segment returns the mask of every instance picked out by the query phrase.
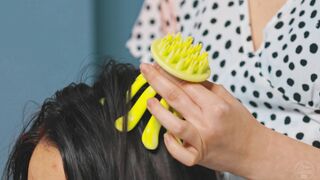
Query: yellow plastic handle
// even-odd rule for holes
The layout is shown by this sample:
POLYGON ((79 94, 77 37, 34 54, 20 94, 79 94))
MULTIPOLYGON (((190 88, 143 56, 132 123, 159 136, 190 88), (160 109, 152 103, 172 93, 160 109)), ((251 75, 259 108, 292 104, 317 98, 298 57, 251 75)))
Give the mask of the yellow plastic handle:
MULTIPOLYGON (((161 124, 158 121, 154 116, 151 116, 151 117, 146 126, 143 132, 142 137, 142 141, 145 147, 150 150, 153 150, 157 148, 159 139, 159 133, 161 128, 161 124)), ((167 103, 163 98, 162 100, 161 98, 160 103, 164 108, 169 109, 169 105, 167 103)))

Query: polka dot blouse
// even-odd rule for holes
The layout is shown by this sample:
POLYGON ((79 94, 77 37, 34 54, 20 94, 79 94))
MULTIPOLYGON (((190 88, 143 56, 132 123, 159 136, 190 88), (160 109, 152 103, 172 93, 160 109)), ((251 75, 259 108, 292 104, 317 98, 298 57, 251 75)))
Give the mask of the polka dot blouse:
POLYGON ((249 12, 247 0, 146 0, 132 31, 132 35, 127 44, 133 56, 140 58, 142 62, 152 62, 150 51, 150 45, 153 39, 161 37, 170 32, 180 32, 185 36, 190 35, 194 37, 196 42, 201 42, 205 50, 209 52, 209 59, 212 72, 209 80, 221 84, 245 105, 260 123, 271 129, 295 139, 314 146, 320 149, 320 42, 320 0, 288 0, 284 6, 273 16, 264 29, 262 45, 254 51, 248 12, 249 12))

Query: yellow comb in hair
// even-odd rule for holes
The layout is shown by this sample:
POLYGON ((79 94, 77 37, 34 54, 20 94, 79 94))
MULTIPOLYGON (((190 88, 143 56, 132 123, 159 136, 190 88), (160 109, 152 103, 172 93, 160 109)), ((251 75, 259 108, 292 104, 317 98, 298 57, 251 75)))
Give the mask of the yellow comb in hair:
MULTIPOLYGON (((177 78, 192 82, 201 82, 206 80, 210 75, 210 69, 208 61, 208 53, 201 51, 203 45, 199 44, 192 45, 193 38, 189 36, 185 39, 182 38, 180 32, 176 35, 172 35, 170 34, 161 39, 154 40, 151 46, 152 55, 156 62, 166 71, 177 78)), ((157 96, 155 90, 150 86, 144 87, 147 83, 146 79, 140 74, 131 86, 131 99, 137 95, 138 91, 145 87, 144 91, 139 93, 139 97, 134 104, 128 114, 128 118, 127 131, 131 131, 138 123, 147 110, 147 99, 157 96)), ((157 149, 159 138, 159 133, 162 126, 152 114, 142 134, 142 142, 147 149, 152 150, 157 149)), ((179 113, 172 109, 162 97, 159 102, 163 107, 173 112, 174 115, 180 117, 179 113)), ((118 131, 123 131, 123 116, 122 116, 115 120, 115 126, 118 131)))

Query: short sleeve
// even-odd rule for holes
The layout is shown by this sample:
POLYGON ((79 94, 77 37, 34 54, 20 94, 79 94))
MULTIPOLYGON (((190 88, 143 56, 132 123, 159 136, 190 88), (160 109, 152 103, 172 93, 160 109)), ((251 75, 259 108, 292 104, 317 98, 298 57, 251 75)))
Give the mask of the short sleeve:
POLYGON ((150 51, 150 47, 153 40, 161 37, 168 33, 176 32, 176 30, 178 27, 176 19, 176 14, 174 10, 175 9, 174 0, 165 0, 167 1, 159 0, 145 0, 142 7, 139 15, 136 21, 132 30, 131 35, 129 39, 126 44, 126 46, 134 57, 140 59, 140 62, 147 63, 152 63, 153 61, 150 51))

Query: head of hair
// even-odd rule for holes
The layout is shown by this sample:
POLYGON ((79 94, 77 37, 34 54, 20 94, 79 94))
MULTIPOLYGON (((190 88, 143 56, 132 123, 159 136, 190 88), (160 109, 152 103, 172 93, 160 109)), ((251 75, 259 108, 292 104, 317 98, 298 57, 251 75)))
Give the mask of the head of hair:
POLYGON ((135 180, 150 179, 182 180, 200 179, 204 180, 209 179, 215 179, 215 173, 211 170, 199 166, 187 167, 178 162, 170 156, 165 147, 162 136, 164 132, 162 130, 160 136, 159 145, 157 149, 153 151, 145 149, 140 139, 144 127, 150 117, 150 113, 146 112, 139 124, 131 132, 119 132, 114 127, 114 120, 120 116, 126 114, 129 110, 132 103, 126 99, 126 94, 139 72, 136 68, 128 64, 120 64, 113 61, 107 61, 102 67, 99 74, 92 85, 81 83, 73 83, 62 89, 57 91, 53 96, 45 100, 39 110, 24 127, 15 144, 8 159, 3 177, 5 179, 23 180, 28 178, 28 167, 30 159, 35 148, 41 139, 44 138, 57 147, 61 155, 64 171, 67 179, 85 180, 90 179, 100 180, 109 179, 135 180), (105 99, 104 104, 100 103, 101 98, 105 99))

